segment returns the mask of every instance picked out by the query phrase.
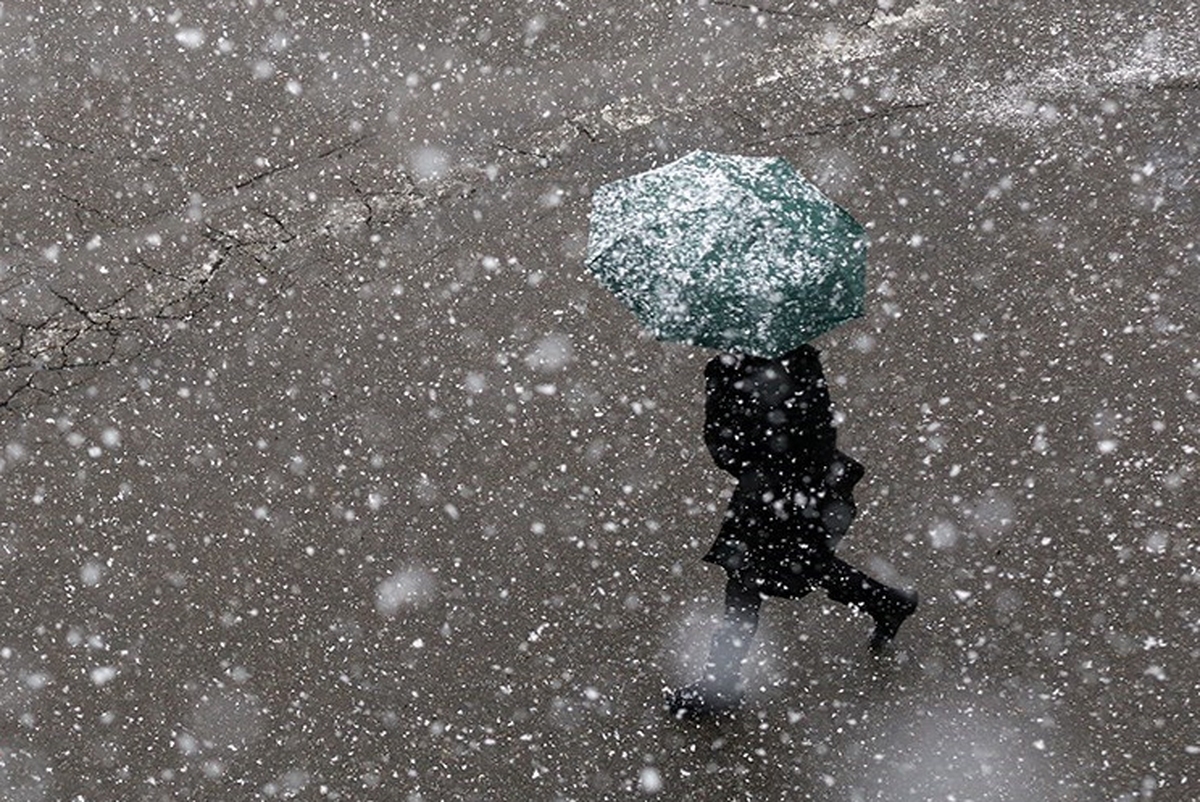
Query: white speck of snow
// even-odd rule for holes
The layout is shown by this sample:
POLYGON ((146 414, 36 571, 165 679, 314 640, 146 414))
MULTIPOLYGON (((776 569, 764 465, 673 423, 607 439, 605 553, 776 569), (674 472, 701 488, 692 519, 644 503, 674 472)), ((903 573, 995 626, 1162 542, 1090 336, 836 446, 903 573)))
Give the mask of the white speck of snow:
POLYGON ((465 377, 463 383, 464 388, 470 393, 474 395, 482 394, 487 386, 487 380, 485 375, 478 372, 469 372, 465 377))
POLYGON ((1147 535, 1144 545, 1146 551, 1153 554, 1166 554, 1169 543, 1169 537, 1166 532, 1156 531, 1147 535))
POLYGON ((854 341, 853 345, 855 349, 862 353, 869 353, 875 350, 876 344, 876 338, 868 333, 864 333, 857 336, 854 341))
POLYGON ((1031 446, 1032 450, 1040 454, 1045 454, 1049 449, 1049 442, 1046 436, 1046 427, 1043 425, 1039 425, 1036 430, 1031 446))
POLYGON ((121 445, 122 437, 119 430, 110 427, 103 431, 101 437, 101 441, 106 448, 115 449, 121 445))
MULTIPOLYGON (((887 722, 895 740, 888 748, 899 748, 901 742, 911 748, 911 761, 901 766, 899 761, 880 760, 870 764, 853 779, 866 787, 890 788, 905 787, 904 799, 979 800, 991 797, 998 777, 1021 776, 1024 793, 1021 798, 1059 798, 1062 794, 1056 792, 1059 780, 1043 759, 1031 760, 1028 751, 1037 741, 1044 741, 1044 735, 1016 713, 1004 716, 979 709, 979 705, 946 699, 943 703, 933 702, 916 714, 905 714, 887 722)), ((1043 744, 1048 754, 1053 742, 1043 744)), ((879 753, 887 754, 887 750, 879 748, 879 753)))
POLYGON ((404 609, 420 606, 431 598, 436 588, 436 583, 431 573, 415 568, 407 568, 399 571, 380 582, 376 588, 376 609, 382 616, 393 617, 404 609))
POLYGON ((1117 440, 1113 439, 1104 439, 1097 442, 1097 450, 1102 454, 1107 455, 1113 453, 1117 450, 1119 444, 1117 440))
POLYGON ((524 358, 526 365, 532 369, 541 372, 552 372, 564 369, 573 360, 573 347, 568 337, 561 334, 551 334, 538 341, 524 358))
POLYGON ((451 157, 445 150, 432 146, 424 146, 413 149, 409 155, 409 165, 418 179, 425 180, 437 179, 449 170, 451 165, 451 157))
POLYGON ((200 750, 199 744, 195 738, 186 732, 178 735, 176 739, 176 746, 183 755, 192 755, 197 754, 200 750))
POLYGON ((292 79, 287 81, 285 88, 291 94, 298 97, 303 91, 303 86, 299 81, 292 79))
POLYGON ((640 791, 644 794, 650 795, 659 793, 662 789, 663 785, 662 776, 658 769, 652 766, 645 766, 641 771, 639 779, 639 785, 640 791))
POLYGON ((290 798, 297 795, 307 787, 311 780, 309 773, 300 769, 291 769, 286 771, 275 780, 264 785, 262 790, 264 795, 268 797, 275 797, 290 798))
POLYGON ((96 666, 89 673, 90 679, 96 686, 101 687, 111 682, 118 675, 118 668, 111 666, 96 666))
POLYGON ((1016 508, 1011 500, 999 494, 989 492, 970 510, 976 534, 986 537, 996 537, 1010 529, 1015 524, 1016 508))
POLYGON ((547 20, 546 16, 542 14, 536 14, 527 21, 525 28, 525 35, 523 43, 527 47, 531 47, 540 35, 546 29, 547 20))
POLYGON ((105 567, 102 563, 95 561, 89 561, 82 566, 80 572, 80 578, 82 583, 89 587, 94 587, 100 584, 105 574, 105 567))
POLYGON ((958 528, 950 521, 941 520, 936 522, 927 532, 928 539, 932 547, 936 549, 943 549, 953 547, 957 542, 959 535, 958 528))
POLYGON ((191 50, 197 49, 203 45, 206 39, 204 31, 198 28, 182 28, 175 33, 175 38, 178 43, 184 47, 191 50))

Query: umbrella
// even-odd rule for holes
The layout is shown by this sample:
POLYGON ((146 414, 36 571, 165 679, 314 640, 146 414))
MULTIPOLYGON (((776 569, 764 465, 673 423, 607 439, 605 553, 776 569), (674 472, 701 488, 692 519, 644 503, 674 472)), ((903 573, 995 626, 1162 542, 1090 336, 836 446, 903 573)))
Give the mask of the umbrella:
POLYGON ((593 196, 586 264, 604 286, 633 311, 641 324, 658 338, 771 357, 778 356, 852 318, 862 315, 867 242, 861 225, 780 159, 727 155, 696 151, 670 164, 598 187, 593 196))

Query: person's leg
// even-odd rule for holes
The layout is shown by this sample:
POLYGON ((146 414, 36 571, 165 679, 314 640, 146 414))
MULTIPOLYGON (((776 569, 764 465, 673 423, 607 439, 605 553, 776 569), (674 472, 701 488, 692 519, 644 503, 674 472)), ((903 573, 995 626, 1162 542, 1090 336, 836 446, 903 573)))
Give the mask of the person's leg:
POLYGON ((705 680, 718 687, 732 689, 740 685, 742 663, 750 648, 758 626, 762 595, 756 586, 739 578, 730 577, 726 585, 723 623, 711 637, 709 657, 705 667, 705 680))
POLYGON ((875 620, 875 628, 870 644, 872 649, 877 651, 888 645, 894 638, 899 627, 917 608, 918 598, 915 592, 896 589, 882 583, 837 558, 831 558, 818 582, 831 600, 860 608, 875 620))
POLYGON ((678 716, 718 712, 738 707, 742 696, 742 663, 749 651, 758 625, 762 596, 756 585, 738 575, 731 574, 726 584, 723 620, 711 637, 709 652, 702 679, 675 691, 668 701, 671 711, 678 716))

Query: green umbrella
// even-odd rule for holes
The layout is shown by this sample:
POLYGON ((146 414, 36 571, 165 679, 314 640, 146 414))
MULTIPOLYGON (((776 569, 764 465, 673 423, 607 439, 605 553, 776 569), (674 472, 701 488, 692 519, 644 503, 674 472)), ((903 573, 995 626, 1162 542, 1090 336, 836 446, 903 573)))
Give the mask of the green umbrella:
POLYGON ((599 187, 593 195, 587 259, 588 268, 657 338, 764 356, 778 356, 862 313, 867 241, 862 227, 848 213, 824 196, 782 159, 724 155, 698 151, 662 167, 599 187))

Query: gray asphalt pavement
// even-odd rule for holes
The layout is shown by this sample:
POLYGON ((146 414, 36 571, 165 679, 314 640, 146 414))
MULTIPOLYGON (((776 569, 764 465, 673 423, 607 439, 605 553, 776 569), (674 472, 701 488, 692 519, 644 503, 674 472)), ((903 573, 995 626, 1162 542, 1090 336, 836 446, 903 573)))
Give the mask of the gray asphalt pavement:
POLYGON ((296 3, 115 4, 0 2, 0 595, 12 611, 0 623, 0 795, 6 800, 343 799, 1079 800, 1195 800, 1200 782, 1200 545, 1197 492, 1200 271, 1200 7, 1195 3, 812 2, 296 3), (583 269, 589 193, 602 182, 666 162, 695 148, 785 157, 861 220, 870 233, 868 316, 820 339, 846 449, 869 467, 842 556, 882 578, 919 589, 923 604, 889 657, 866 652, 870 621, 817 598, 767 604, 744 710, 715 722, 675 722, 660 709, 661 689, 694 679, 720 608, 721 570, 700 562, 731 487, 701 443, 704 351, 650 340, 583 269))

